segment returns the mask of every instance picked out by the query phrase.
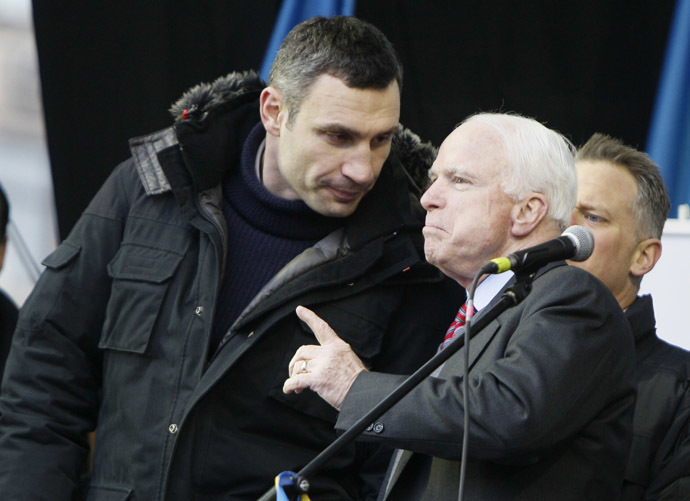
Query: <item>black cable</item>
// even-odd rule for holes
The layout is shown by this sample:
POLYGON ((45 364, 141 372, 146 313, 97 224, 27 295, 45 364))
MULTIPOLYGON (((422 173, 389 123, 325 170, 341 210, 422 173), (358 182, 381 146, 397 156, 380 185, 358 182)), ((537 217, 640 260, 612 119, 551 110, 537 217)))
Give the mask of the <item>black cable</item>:
POLYGON ((468 448, 468 438, 470 425, 469 398, 469 357, 471 320, 473 315, 473 304, 476 288, 480 277, 484 275, 484 269, 475 275, 468 293, 467 303, 466 322, 464 328, 464 346, 465 350, 464 354, 463 375, 463 437, 460 462, 460 473, 458 493, 458 501, 463 501, 464 491, 464 485, 466 473, 466 464, 468 448))

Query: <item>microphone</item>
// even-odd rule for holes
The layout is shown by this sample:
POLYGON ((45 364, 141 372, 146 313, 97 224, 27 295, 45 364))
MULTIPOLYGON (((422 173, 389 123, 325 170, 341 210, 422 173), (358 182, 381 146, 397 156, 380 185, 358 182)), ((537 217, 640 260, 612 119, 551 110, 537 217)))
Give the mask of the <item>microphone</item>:
POLYGON ((493 259, 482 268, 481 272, 488 274, 499 274, 511 270, 515 271, 527 269, 536 269, 552 261, 569 259, 575 261, 583 261, 591 256, 594 246, 594 239, 592 233, 582 226, 575 225, 567 228, 560 237, 551 240, 526 249, 520 250, 507 256, 493 259))

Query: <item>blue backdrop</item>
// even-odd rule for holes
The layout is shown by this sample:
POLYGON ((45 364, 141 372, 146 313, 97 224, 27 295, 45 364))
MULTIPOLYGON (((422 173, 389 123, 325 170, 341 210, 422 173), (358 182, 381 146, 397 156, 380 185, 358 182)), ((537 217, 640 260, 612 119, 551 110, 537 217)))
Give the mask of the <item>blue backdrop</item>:
POLYGON ((670 195, 672 206, 670 216, 676 218, 678 205, 690 203, 690 0, 677 0, 657 96, 648 140, 647 149, 650 156, 659 165, 670 195))
POLYGON ((331 17, 337 15, 343 15, 350 16, 354 15, 355 5, 355 0, 284 0, 281 7, 263 62, 260 72, 261 77, 266 81, 275 56, 283 40, 287 34, 294 26, 311 17, 319 15, 326 17, 331 17))

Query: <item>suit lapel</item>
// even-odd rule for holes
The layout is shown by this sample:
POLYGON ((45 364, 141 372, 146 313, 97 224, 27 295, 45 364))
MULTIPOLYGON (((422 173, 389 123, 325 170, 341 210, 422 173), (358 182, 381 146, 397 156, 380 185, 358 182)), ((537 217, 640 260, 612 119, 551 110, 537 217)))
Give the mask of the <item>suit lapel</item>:
MULTIPOLYGON (((477 360, 487 347, 500 329, 500 324, 496 319, 475 335, 471 340, 469 346, 470 351, 469 356, 469 367, 472 368, 477 360)), ((462 348, 461 352, 467 348, 462 348)))
MULTIPOLYGON (((470 341, 469 365, 469 369, 472 369, 478 359, 485 350, 500 329, 500 324, 498 320, 494 320, 478 333, 474 334, 470 341)), ((450 358, 445 364, 439 374, 439 378, 458 374, 458 368, 462 366, 464 359, 464 353, 465 347, 462 347, 459 351, 450 358)), ((458 334, 464 336, 464 332, 458 334)))

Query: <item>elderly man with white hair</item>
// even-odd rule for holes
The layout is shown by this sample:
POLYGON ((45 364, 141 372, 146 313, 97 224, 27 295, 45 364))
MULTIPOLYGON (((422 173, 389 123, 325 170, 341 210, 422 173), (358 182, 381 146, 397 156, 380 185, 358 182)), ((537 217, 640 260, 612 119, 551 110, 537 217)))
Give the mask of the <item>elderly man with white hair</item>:
MULTIPOLYGON (((631 413, 634 400, 634 347, 629 327, 613 296, 600 281, 588 273, 559 261, 547 264, 532 274, 530 292, 519 304, 502 312, 473 336, 469 349, 468 408, 463 407, 464 347, 450 357, 438 372, 426 379, 376 421, 361 438, 398 447, 378 499, 443 501, 458 498, 462 441, 467 433, 468 447, 464 492, 465 500, 612 500, 618 497, 631 438, 631 413), (465 412, 469 413, 469 428, 463 425, 465 412)), ((424 234, 426 259, 467 289, 487 261, 557 238, 567 225, 576 199, 577 183, 571 144, 561 135, 526 117, 488 113, 470 116, 443 141, 430 173, 432 183, 421 200, 427 212, 424 234)), ((370 372, 328 325, 307 309, 298 308, 297 314, 313 329, 319 344, 301 347, 294 356, 284 392, 301 392, 309 387, 341 412, 336 427, 345 431, 402 382, 402 376, 370 372)), ((476 323, 516 280, 507 273, 484 278, 475 291, 476 323)), ((464 330, 456 324, 447 335, 451 338, 464 330)))

